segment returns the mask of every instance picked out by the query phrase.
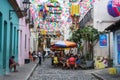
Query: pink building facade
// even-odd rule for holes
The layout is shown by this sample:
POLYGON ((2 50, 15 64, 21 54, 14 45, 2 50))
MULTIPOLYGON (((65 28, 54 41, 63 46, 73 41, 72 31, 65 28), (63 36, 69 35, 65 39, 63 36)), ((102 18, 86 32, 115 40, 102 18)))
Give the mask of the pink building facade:
POLYGON ((19 27, 20 25, 19 30, 19 39, 18 43, 19 41, 18 45, 19 43, 18 50, 18 54, 19 52, 18 56, 19 64, 22 64, 20 65, 24 64, 25 59, 28 59, 29 58, 30 44, 30 37, 29 24, 26 23, 25 18, 26 17, 19 19, 19 25, 20 23, 19 27))
MULTIPOLYGON (((27 16, 24 17, 20 18, 19 19, 19 27, 18 34, 19 32, 18 45, 18 61, 20 65, 26 64, 25 63, 25 59, 28 59, 29 58, 30 44, 30 34, 29 23, 26 22, 26 18, 27 16)), ((17 0, 18 4, 22 10, 23 7, 22 0, 17 0)))

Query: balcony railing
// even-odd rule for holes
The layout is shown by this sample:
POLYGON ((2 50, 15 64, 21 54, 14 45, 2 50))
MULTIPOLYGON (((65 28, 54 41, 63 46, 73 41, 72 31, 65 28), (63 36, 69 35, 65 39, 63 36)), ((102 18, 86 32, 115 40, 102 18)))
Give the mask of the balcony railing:
POLYGON ((92 21, 93 21, 93 15, 92 17, 93 13, 93 8, 91 8, 86 14, 80 21, 80 27, 84 27, 87 22, 92 21))

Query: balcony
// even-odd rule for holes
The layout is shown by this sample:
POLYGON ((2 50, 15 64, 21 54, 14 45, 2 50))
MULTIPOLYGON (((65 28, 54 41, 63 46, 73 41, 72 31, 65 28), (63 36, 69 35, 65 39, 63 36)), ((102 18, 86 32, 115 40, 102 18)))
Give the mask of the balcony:
POLYGON ((81 25, 79 26, 80 28, 86 26, 87 23, 89 22, 93 22, 93 9, 91 8, 82 19, 81 19, 79 24, 81 25))
POLYGON ((15 10, 20 12, 16 12, 17 16, 20 18, 22 18, 24 15, 21 10, 16 0, 8 0, 10 4, 13 8, 15 10))
POLYGON ((29 3, 29 0, 18 1, 14 0, 8 0, 8 1, 13 8, 14 9, 10 9, 9 12, 9 19, 10 21, 12 17, 11 16, 11 12, 15 12, 17 14, 18 18, 23 18, 21 17, 27 16, 27 9, 28 11, 31 3, 30 1, 29 3))

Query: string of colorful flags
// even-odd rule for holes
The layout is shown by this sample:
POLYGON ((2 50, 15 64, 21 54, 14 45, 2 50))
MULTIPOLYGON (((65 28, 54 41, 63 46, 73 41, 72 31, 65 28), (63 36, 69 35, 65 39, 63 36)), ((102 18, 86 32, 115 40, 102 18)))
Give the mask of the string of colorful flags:
POLYGON ((96 0, 85 0, 76 5, 71 4, 73 3, 67 2, 62 4, 56 3, 56 0, 52 0, 52 3, 50 3, 51 0, 48 1, 44 0, 30 0, 32 4, 30 8, 30 12, 34 21, 36 29, 37 27, 38 29, 38 27, 42 29, 44 29, 49 31, 60 30, 58 29, 65 27, 61 25, 64 24, 70 24, 72 20, 71 21, 70 14, 71 15, 76 14, 74 15, 79 15, 81 16, 87 13, 87 12, 92 6, 95 1, 96 0), (56 19, 61 20, 60 22, 52 22, 56 19), (47 21, 48 17, 52 17, 51 18, 52 21, 47 21), (70 13, 70 9, 68 8, 71 8, 72 9, 71 14, 70 13), (59 7, 59 6, 63 6, 64 7, 59 7), (53 14, 56 13, 58 14, 53 14), (65 7, 66 6, 68 7, 65 7), (53 7, 55 8, 52 8, 53 7))

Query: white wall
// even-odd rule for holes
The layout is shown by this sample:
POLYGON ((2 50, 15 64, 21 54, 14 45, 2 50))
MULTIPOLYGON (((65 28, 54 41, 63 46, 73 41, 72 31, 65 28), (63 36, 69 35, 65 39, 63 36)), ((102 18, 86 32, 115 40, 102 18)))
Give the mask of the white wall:
POLYGON ((36 51, 37 49, 38 42, 37 39, 38 39, 36 35, 36 31, 35 33, 32 29, 31 31, 30 38, 30 52, 36 51))
POLYGON ((109 15, 107 9, 108 0, 98 0, 100 1, 96 1, 94 4, 94 16, 93 14, 94 20, 94 27, 98 29, 100 31, 102 31, 111 24, 115 22, 114 21, 118 20, 119 18, 120 17, 115 18, 109 15))
MULTIPOLYGON (((100 1, 96 1, 94 4, 94 8, 93 9, 94 13, 93 18, 93 25, 95 26, 92 26, 100 31, 104 31, 104 29, 108 27, 108 26, 112 24, 117 20, 120 18, 116 17, 118 18, 115 18, 109 15, 107 10, 108 0, 98 0, 100 1)), ((95 56, 99 56, 97 55, 102 56, 103 56, 107 57, 109 52, 108 51, 109 46, 108 48, 109 44, 107 47, 100 47, 99 44, 99 42, 96 47, 95 45, 95 56)), ((111 33, 110 40, 111 38, 110 43, 110 51, 111 49, 110 53, 111 51, 111 57, 113 54, 113 47, 112 49, 113 41, 112 35, 111 33)))

